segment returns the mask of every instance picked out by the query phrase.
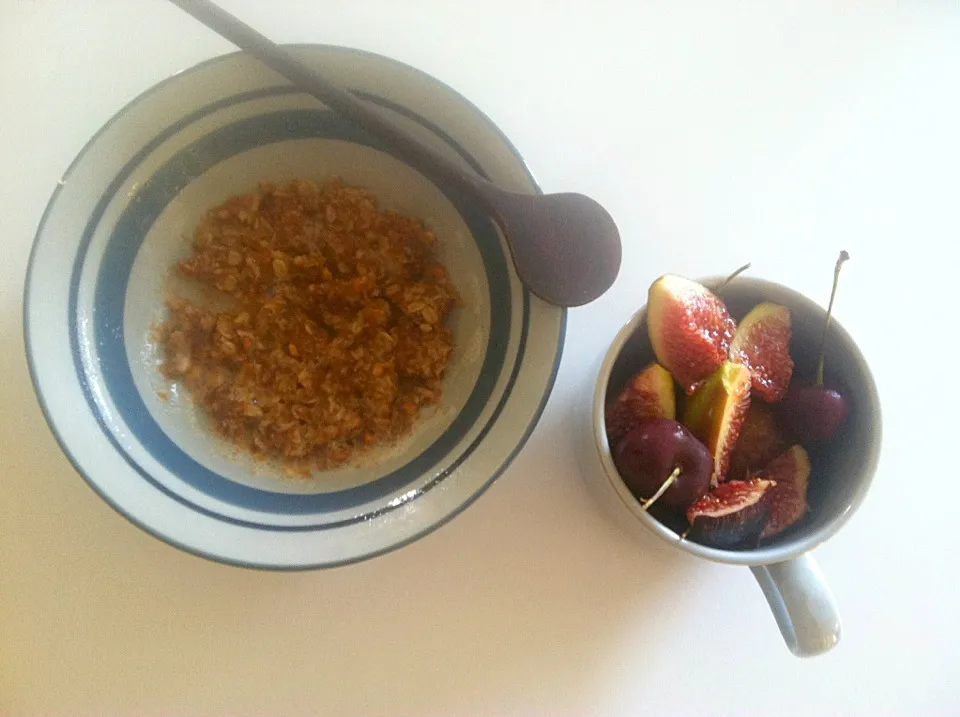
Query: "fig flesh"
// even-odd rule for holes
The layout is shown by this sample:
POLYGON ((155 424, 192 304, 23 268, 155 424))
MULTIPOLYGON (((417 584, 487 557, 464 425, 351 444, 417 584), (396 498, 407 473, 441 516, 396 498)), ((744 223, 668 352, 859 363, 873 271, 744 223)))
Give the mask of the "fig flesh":
POLYGON ((650 287, 648 295, 648 327, 651 344, 659 362, 688 393, 692 393, 698 384, 716 371, 728 357, 730 344, 734 336, 736 325, 721 299, 699 283, 674 275, 665 275, 656 280, 650 287))
POLYGON ((673 380, 668 371, 656 363, 652 363, 634 376, 630 380, 614 401, 606 409, 606 427, 609 440, 615 442, 622 438, 633 428, 648 419, 659 418, 676 419, 676 407, 673 380))
POLYGON ((790 353, 791 317, 788 307, 769 302, 764 302, 754 307, 740 322, 730 348, 730 359, 745 366, 751 371, 753 391, 767 402, 778 402, 788 389, 794 366, 790 353))
POLYGON ((767 521, 770 511, 769 491, 776 485, 774 481, 758 478, 745 481, 729 481, 718 486, 688 509, 687 516, 691 526, 686 535, 691 539, 703 544, 726 549, 750 547, 757 540, 767 521))
POLYGON ((683 422, 707 447, 714 459, 712 484, 716 485, 725 480, 730 461, 730 457, 739 435, 750 405, 751 387, 751 375, 747 367, 728 361, 689 398, 685 408, 683 422))

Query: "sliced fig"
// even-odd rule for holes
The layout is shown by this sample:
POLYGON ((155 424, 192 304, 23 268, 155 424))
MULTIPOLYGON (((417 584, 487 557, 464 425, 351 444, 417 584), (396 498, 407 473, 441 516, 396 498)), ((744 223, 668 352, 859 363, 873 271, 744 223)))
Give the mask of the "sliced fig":
POLYGON ((764 302, 754 307, 740 322, 730 348, 729 359, 747 367, 751 371, 753 390, 769 403, 779 401, 787 391, 795 364, 790 356, 791 316, 788 307, 768 302, 764 302))
POLYGON ((685 390, 688 394, 693 392, 698 384, 716 371, 727 358, 736 327, 721 299, 699 283, 674 275, 664 275, 651 285, 648 296, 648 326, 651 343, 658 360, 685 390))
POLYGON ((757 478, 775 481, 775 486, 769 491, 770 509, 769 516, 761 534, 761 539, 773 537, 800 520, 808 511, 807 491, 811 465, 807 452, 799 445, 795 445, 768 464, 757 476, 757 478))
POLYGON ((656 418, 676 419, 676 407, 673 380, 668 371, 656 363, 652 363, 634 376, 627 384, 614 401, 606 409, 606 426, 609 439, 614 443, 643 421, 656 418))
POLYGON ((777 418, 773 410, 764 403, 752 401, 741 429, 740 434, 731 454, 727 480, 743 480, 756 473, 788 448, 789 444, 778 424, 777 418))
POLYGON ((712 457, 708 450, 687 428, 672 419, 660 418, 645 421, 633 428, 619 444, 614 455, 617 468, 625 484, 646 510, 656 502, 680 515, 709 490, 713 464, 712 457))
POLYGON ((730 462, 731 453, 737 441, 750 404, 751 375, 749 370, 742 365, 727 361, 690 397, 686 404, 683 423, 705 444, 714 458, 713 486, 725 480, 730 462))
POLYGON ((768 519, 770 509, 769 492, 777 484, 771 480, 755 478, 747 481, 729 481, 718 486, 688 509, 687 516, 690 526, 687 534, 691 539, 704 544, 727 549, 748 546, 758 539, 768 519))

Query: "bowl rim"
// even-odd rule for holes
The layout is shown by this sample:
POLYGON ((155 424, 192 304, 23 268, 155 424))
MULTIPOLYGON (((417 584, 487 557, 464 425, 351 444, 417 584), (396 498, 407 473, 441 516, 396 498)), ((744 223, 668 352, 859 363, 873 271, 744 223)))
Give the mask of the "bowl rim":
MULTIPOLYGON (((614 464, 605 424, 606 399, 612 370, 624 347, 646 317, 647 307, 646 303, 631 316, 618 332, 604 355, 593 393, 592 418, 593 447, 599 460, 606 482, 635 520, 673 547, 695 556, 722 563, 747 566, 762 566, 788 561, 812 550, 836 534, 862 505, 875 477, 882 444, 882 424, 881 405, 874 378, 856 342, 834 317, 830 328, 845 338, 855 350, 854 357, 862 369, 864 385, 876 409, 876 438, 867 449, 863 479, 859 481, 849 503, 842 512, 816 530, 803 534, 785 545, 773 545, 745 550, 731 550, 716 548, 680 538, 675 532, 642 509, 640 503, 626 486, 614 464)), ((791 302, 811 304, 823 310, 817 302, 788 286, 757 277, 740 276, 734 281, 753 284, 763 291, 789 297, 791 302)), ((712 276, 696 280, 707 287, 718 286, 727 277, 712 276)))
MULTIPOLYGON (((453 510, 401 540, 378 549, 341 559, 316 563, 284 564, 243 560, 212 553, 184 542, 151 526, 148 521, 134 515, 106 493, 81 465, 57 427, 41 386, 30 337, 31 282, 36 264, 35 257, 50 214, 63 188, 96 141, 130 110, 173 82, 214 65, 250 55, 240 49, 208 58, 170 75, 146 88, 124 104, 103 123, 85 142, 60 176, 41 215, 29 254, 23 292, 23 339, 30 379, 44 418, 61 450, 76 472, 101 499, 128 521, 148 534, 182 551, 213 562, 250 569, 287 572, 332 568, 368 560, 401 548, 431 533, 461 514, 489 488, 508 468, 529 439, 539 422, 555 385, 562 357, 567 327, 567 308, 555 307, 559 314, 556 354, 546 378, 543 394, 517 443, 502 462, 478 488, 453 510)), ((382 62, 425 80, 454 97, 494 134, 517 163, 518 167, 537 194, 542 194, 542 189, 521 153, 494 121, 475 104, 451 86, 423 70, 391 57, 362 49, 327 43, 285 43, 284 48, 335 52, 382 62)))

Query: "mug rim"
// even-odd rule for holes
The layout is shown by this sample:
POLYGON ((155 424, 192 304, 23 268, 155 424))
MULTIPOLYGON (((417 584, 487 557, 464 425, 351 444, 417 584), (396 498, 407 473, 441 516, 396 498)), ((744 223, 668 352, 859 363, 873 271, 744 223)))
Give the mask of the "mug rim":
MULTIPOLYGON (((646 303, 622 326, 611 343, 602 360, 593 395, 592 418, 593 441, 605 478, 626 509, 646 528, 674 547, 696 556, 717 562, 745 566, 759 566, 784 562, 805 554, 835 535, 861 506, 871 486, 879 459, 882 437, 882 417, 879 398, 872 373, 856 342, 834 317, 831 321, 831 330, 839 333, 856 352, 851 356, 862 368, 863 385, 876 411, 876 438, 867 449, 863 472, 847 506, 837 515, 814 530, 802 533, 787 543, 744 550, 721 549, 686 540, 641 508, 640 503, 627 487, 615 466, 606 430, 605 414, 607 393, 612 370, 624 347, 647 315, 646 303)), ((824 310, 817 302, 787 286, 760 278, 740 276, 736 283, 749 283, 765 292, 769 291, 788 296, 791 301, 808 303, 824 310)), ((708 287, 716 285, 726 277, 711 276, 697 281, 708 287)))

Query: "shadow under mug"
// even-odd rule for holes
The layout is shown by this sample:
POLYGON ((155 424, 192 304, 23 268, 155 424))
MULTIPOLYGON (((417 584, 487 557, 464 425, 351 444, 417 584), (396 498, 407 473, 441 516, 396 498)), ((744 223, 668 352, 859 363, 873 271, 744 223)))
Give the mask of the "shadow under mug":
MULTIPOLYGON (((879 397, 868 365, 851 336, 834 320, 826 337, 825 384, 843 392, 850 410, 840 434, 829 445, 810 449, 812 468, 808 491, 809 513, 795 525, 759 547, 742 550, 719 549, 688 540, 644 510, 622 480, 614 464, 605 426, 605 406, 615 397, 633 374, 655 359, 648 335, 645 306, 618 333, 602 362, 593 395, 591 440, 605 480, 593 481, 615 495, 614 503, 627 510, 626 521, 640 524, 676 548, 698 557, 727 564, 749 566, 763 591, 788 647, 797 656, 813 656, 828 651, 840 641, 840 617, 830 589, 816 562, 806 553, 835 534, 846 523, 865 498, 879 459, 882 429, 879 397)), ((767 300, 789 307, 792 317, 791 355, 796 363, 794 377, 813 376, 825 314, 824 309, 803 295, 781 285, 755 278, 739 277, 718 292, 733 316, 744 316, 754 305, 767 300)), ((718 286, 721 280, 714 278, 701 281, 708 286, 718 286)))

